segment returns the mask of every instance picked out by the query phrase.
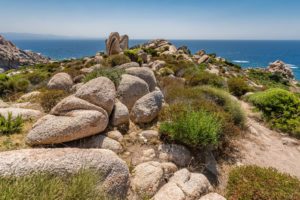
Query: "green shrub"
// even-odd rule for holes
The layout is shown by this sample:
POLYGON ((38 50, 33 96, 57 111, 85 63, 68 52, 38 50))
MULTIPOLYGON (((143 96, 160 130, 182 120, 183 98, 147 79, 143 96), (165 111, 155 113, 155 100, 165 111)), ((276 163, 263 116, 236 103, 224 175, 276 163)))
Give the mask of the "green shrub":
POLYGON ((13 120, 12 113, 8 113, 8 115, 6 119, 4 116, 0 115, 0 136, 1 134, 6 135, 16 133, 22 132, 21 131, 23 126, 23 121, 21 116, 18 116, 14 119, 13 120))
POLYGON ((13 178, 0 178, 0 200, 41 200, 45 199, 50 200, 102 200, 109 199, 107 195, 104 194, 102 188, 97 188, 100 175, 98 173, 85 170, 86 171, 81 171, 75 175, 61 177, 48 174, 34 174, 29 176, 13 178))
POLYGON ((19 92, 26 92, 30 84, 30 82, 22 77, 23 76, 15 75, 17 76, 8 77, 7 75, 3 74, 1 74, 0 77, 0 96, 2 97, 13 94, 19 92))
POLYGON ((281 173, 274 169, 270 168, 262 168, 255 166, 244 166, 233 169, 230 173, 227 188, 227 199, 230 200, 300 200, 300 181, 296 178, 292 177, 289 175, 281 173))
POLYGON ((129 57, 131 61, 136 62, 138 62, 139 58, 138 53, 141 49, 139 48, 135 48, 137 49, 128 49, 124 51, 124 55, 128 56, 129 57))
POLYGON ((108 65, 112 67, 120 65, 131 62, 130 58, 128 56, 121 54, 117 54, 119 55, 112 55, 107 58, 107 61, 108 65))
POLYGON ((250 69, 248 72, 248 74, 249 78, 258 84, 265 86, 267 88, 277 88, 288 89, 289 83, 286 79, 284 79, 282 75, 277 73, 273 74, 273 73, 268 72, 258 69, 250 69))
POLYGON ((253 103, 256 107, 262 111, 265 117, 270 123, 273 128, 289 133, 298 137, 300 137, 300 98, 294 94, 288 91, 281 89, 277 88, 273 88, 268 90, 251 95, 248 100, 253 103))
POLYGON ((68 93, 63 90, 42 90, 39 99, 40 103, 45 112, 50 112, 52 108, 64 98, 68 96, 68 93))
POLYGON ((183 111, 178 113, 178 112, 171 115, 171 120, 163 122, 160 126, 160 132, 168 135, 173 139, 180 142, 192 147, 202 147, 217 146, 218 142, 219 135, 221 131, 222 124, 218 118, 215 115, 205 111, 193 111, 192 109, 188 109, 183 111))
POLYGON ((26 78, 29 80, 32 85, 36 85, 39 84, 44 81, 48 78, 49 78, 49 73, 44 71, 35 70, 34 72, 26 74, 26 78))
POLYGON ((121 75, 125 73, 125 71, 124 69, 110 68, 100 68, 102 69, 97 69, 93 71, 93 72, 89 74, 84 78, 84 82, 87 82, 95 78, 103 76, 104 77, 106 77, 113 81, 116 86, 118 86, 121 80, 121 75))
POLYGON ((240 97, 250 91, 250 88, 247 83, 243 78, 237 77, 236 78, 232 78, 228 80, 228 88, 231 94, 236 95, 234 96, 240 97))

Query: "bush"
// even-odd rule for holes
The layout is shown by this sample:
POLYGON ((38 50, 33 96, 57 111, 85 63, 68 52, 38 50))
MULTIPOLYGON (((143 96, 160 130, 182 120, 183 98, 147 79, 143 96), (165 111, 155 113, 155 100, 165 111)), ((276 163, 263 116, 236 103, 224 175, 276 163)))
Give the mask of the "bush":
POLYGON ((288 89, 289 83, 286 79, 284 79, 282 75, 277 73, 273 74, 274 73, 264 71, 259 69, 250 69, 248 72, 248 74, 249 78, 258 84, 260 84, 266 87, 267 88, 277 88, 288 89))
POLYGON ((14 119, 13 120, 12 113, 8 113, 8 115, 6 119, 4 116, 0 115, 0 134, 6 135, 10 134, 17 133, 21 132, 23 125, 23 121, 21 116, 18 116, 14 119))
POLYGON ((112 67, 120 65, 131 62, 130 58, 128 56, 121 54, 117 55, 112 55, 107 58, 107 61, 108 65, 112 67))
POLYGON ((50 112, 53 107, 57 104, 64 98, 68 96, 68 93, 63 90, 42 90, 40 96, 39 100, 41 105, 43 108, 45 112, 50 112))
POLYGON ((17 76, 9 77, 4 74, 0 74, 0 96, 3 97, 14 94, 18 92, 26 92, 30 84, 30 82, 22 77, 21 76, 17 76))
POLYGON ((97 69, 93 71, 93 72, 89 74, 84 78, 84 82, 87 82, 95 78, 103 76, 104 77, 106 77, 113 81, 116 86, 116 88, 119 84, 120 83, 122 74, 126 73, 124 69, 108 68, 100 68, 102 69, 97 69))
POLYGON ((44 199, 51 200, 78 200, 82 199, 91 200, 101 200, 108 199, 101 189, 97 188, 100 175, 95 172, 92 172, 84 170, 86 171, 81 171, 76 175, 61 177, 48 174, 35 174, 28 176, 23 177, 9 178, 0 178, 0 199, 7 200, 40 200, 44 199))
POLYGON ((181 112, 177 112, 171 115, 171 121, 167 121, 163 122, 160 126, 160 131, 163 133, 169 135, 173 139, 180 142, 192 147, 201 147, 216 146, 218 143, 219 135, 221 131, 222 124, 218 118, 215 115, 205 111, 194 111, 191 109, 186 109, 181 112))
POLYGON ((238 77, 236 78, 232 78, 228 80, 228 88, 231 94, 233 94, 235 96, 240 97, 250 91, 250 88, 247 83, 243 78, 238 77))
POLYGON ((34 72, 26 74, 26 79, 28 79, 32 85, 36 85, 39 84, 44 81, 49 77, 49 73, 44 71, 35 70, 34 72))
POLYGON ((270 123, 272 127, 291 134, 297 136, 295 137, 300 137, 300 98, 294 94, 288 91, 281 89, 277 88, 273 88, 268 90, 251 95, 248 100, 253 103, 256 107, 262 111, 264 116, 270 123))
POLYGON ((227 187, 227 196, 228 200, 300 200, 300 181, 296 178, 290 176, 286 174, 281 173, 274 169, 270 168, 262 168, 255 166, 242 166, 244 167, 239 167, 232 170, 229 175, 229 179, 227 187))

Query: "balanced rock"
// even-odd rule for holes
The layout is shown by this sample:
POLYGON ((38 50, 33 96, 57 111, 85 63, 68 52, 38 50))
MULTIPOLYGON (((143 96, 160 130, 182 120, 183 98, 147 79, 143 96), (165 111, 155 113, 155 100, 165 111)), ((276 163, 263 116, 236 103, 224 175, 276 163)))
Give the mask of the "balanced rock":
POLYGON ((135 76, 134 76, 126 74, 122 75, 122 78, 118 88, 117 93, 119 97, 119 100, 125 105, 126 105, 129 110, 132 108, 136 101, 145 95, 149 93, 149 87, 147 83, 143 80, 135 76))
POLYGON ((111 124, 114 126, 118 126, 124 124, 128 124, 129 122, 129 113, 128 109, 124 104, 119 101, 118 100, 115 104, 113 112, 112 111, 111 124))
POLYGON ((154 120, 157 116, 162 107, 164 97, 161 91, 155 91, 153 92, 148 94, 137 100, 132 109, 130 116, 131 120, 135 122, 136 123, 148 123, 154 120))
POLYGON ((99 179, 99 187, 103 188, 104 191, 118 199, 125 199, 128 190, 129 172, 128 168, 125 162, 119 158, 116 154, 109 150, 93 149, 84 150, 86 149, 66 148, 62 148, 58 149, 26 149, 13 151, 9 151, 0 153, 0 177, 17 177, 31 175, 35 173, 47 173, 55 175, 66 175, 75 174, 84 169, 87 170, 93 170, 100 174, 99 179))
POLYGON ((148 84, 150 92, 154 91, 155 88, 157 84, 155 76, 153 71, 146 67, 134 67, 126 69, 126 72, 131 75, 136 76, 142 79, 148 84))
POLYGON ((116 92, 115 86, 113 82, 109 79, 105 77, 99 77, 94 79, 93 79, 86 83, 78 89, 75 95, 77 97, 85 100, 91 103, 101 107, 106 110, 108 114, 110 114, 113 108, 115 102, 116 92))
POLYGON ((112 32, 109 36, 109 37, 106 41, 106 51, 108 55, 113 55, 121 53, 124 50, 128 48, 129 37, 126 35, 124 35, 120 37, 119 33, 115 32, 112 32))
POLYGON ((94 110, 75 110, 66 113, 62 116, 47 115, 42 118, 35 123, 32 129, 27 136, 26 143, 32 146, 34 145, 57 144, 75 140, 97 134, 105 130, 108 124, 108 116, 105 111, 101 112, 94 110))
POLYGON ((73 81, 70 75, 66 73, 62 72, 62 73, 55 74, 50 80, 47 85, 48 88, 53 89, 69 91, 73 85, 73 81))

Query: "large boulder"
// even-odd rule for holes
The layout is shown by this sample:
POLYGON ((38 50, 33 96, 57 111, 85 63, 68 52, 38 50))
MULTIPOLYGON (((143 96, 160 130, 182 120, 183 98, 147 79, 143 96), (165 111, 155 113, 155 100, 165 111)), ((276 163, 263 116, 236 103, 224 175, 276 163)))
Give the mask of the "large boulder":
POLYGON ((112 32, 109 36, 109 37, 106 41, 106 51, 108 55, 113 55, 118 54, 125 50, 126 49, 128 49, 129 38, 128 35, 126 35, 120 36, 118 32, 112 32))
POLYGON ((117 93, 120 101, 125 105, 126 105, 129 110, 132 108, 136 101, 145 95, 149 93, 149 87, 147 83, 143 80, 135 76, 129 75, 127 74, 123 74, 122 77, 121 81, 118 88, 117 93))
POLYGON ((120 47, 123 51, 124 50, 128 49, 129 43, 129 39, 128 35, 122 35, 120 38, 119 45, 120 43, 120 47))
POLYGON ((75 95, 77 97, 85 100, 91 103, 101 107, 107 111, 109 115, 110 114, 113 108, 115 102, 116 92, 115 86, 113 82, 109 79, 105 77, 100 77, 93 79, 88 82, 82 86, 78 89, 75 95))
POLYGON ((126 69, 126 72, 131 75, 136 76, 142 79, 148 84, 150 92, 154 91, 157 84, 155 76, 153 71, 147 67, 134 67, 126 69))
POLYGON ((293 79, 295 78, 293 72, 289 66, 285 63, 282 61, 278 60, 270 64, 268 68, 267 67, 267 71, 268 71, 272 73, 277 73, 281 74, 284 78, 289 79, 287 80, 293 79))
POLYGON ((101 175, 99 178, 99 185, 107 193, 114 196, 118 199, 125 199, 127 193, 129 177, 129 171, 125 162, 119 158, 116 154, 108 150, 92 149, 84 150, 86 149, 66 148, 61 148, 59 149, 26 149, 14 151, 9 151, 0 153, 0 177, 17 177, 29 175, 36 173, 49 173, 55 175, 66 175, 75 174, 84 169, 94 170, 101 175))
POLYGON ((124 124, 128 124, 129 122, 129 113, 128 109, 124 104, 119 101, 118 100, 115 104, 113 112, 112 111, 111 124, 114 126, 118 126, 124 124))
POLYGON ((55 74, 50 80, 47 85, 48 88, 53 89, 69 91, 73 85, 73 81, 70 75, 62 72, 62 73, 55 74))
POLYGON ((136 123, 148 123, 154 120, 157 116, 162 107, 164 97, 161 91, 155 91, 153 92, 148 94, 139 99, 134 105, 131 111, 130 116, 131 120, 135 122, 136 123))
POLYGON ((75 110, 64 114, 63 116, 46 115, 35 123, 32 129, 27 136, 26 143, 32 146, 34 145, 57 144, 75 140, 97 134, 105 130, 108 124, 109 119, 107 114, 105 111, 101 112, 94 110, 75 110))
POLYGON ((186 169, 182 169, 182 170, 175 172, 174 176, 170 179, 168 183, 163 186, 154 197, 153 199, 156 200, 184 200, 188 199, 191 200, 195 200, 199 199, 202 195, 207 193, 211 191, 212 187, 210 183, 206 177, 202 174, 198 173, 192 173, 190 172, 186 169))
POLYGON ((226 200, 224 197, 216 193, 210 193, 200 198, 199 200, 226 200))
POLYGON ((163 144, 158 147, 159 157, 160 160, 168 162, 173 162, 177 165, 181 167, 186 167, 190 164, 192 157, 190 151, 185 147, 181 145, 171 144, 163 144))
POLYGON ((23 120, 36 119, 37 119, 43 116, 43 113, 40 111, 31 109, 19 108, 11 107, 7 107, 5 108, 0 108, 0 115, 5 116, 3 117, 7 118, 10 112, 11 114, 13 119, 18 118, 16 117, 21 116, 23 120))

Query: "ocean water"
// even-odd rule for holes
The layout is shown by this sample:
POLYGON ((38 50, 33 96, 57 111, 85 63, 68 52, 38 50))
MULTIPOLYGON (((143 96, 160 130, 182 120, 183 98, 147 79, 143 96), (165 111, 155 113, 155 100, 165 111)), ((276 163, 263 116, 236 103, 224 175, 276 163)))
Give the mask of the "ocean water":
MULTIPOLYGON (((253 41, 237 40, 233 41, 227 40, 170 40, 177 47, 185 45, 194 53, 203 48, 208 53, 214 53, 244 67, 265 67, 269 65, 269 63, 279 59, 288 64, 293 70, 297 80, 300 80, 300 41, 253 41)), ((105 45, 104 40, 15 40, 13 41, 19 48, 29 50, 41 53, 53 59, 59 60, 69 58, 82 58, 80 57, 95 55, 96 52, 105 50, 105 45)), ((148 40, 130 40, 130 46, 146 42, 148 40)))

